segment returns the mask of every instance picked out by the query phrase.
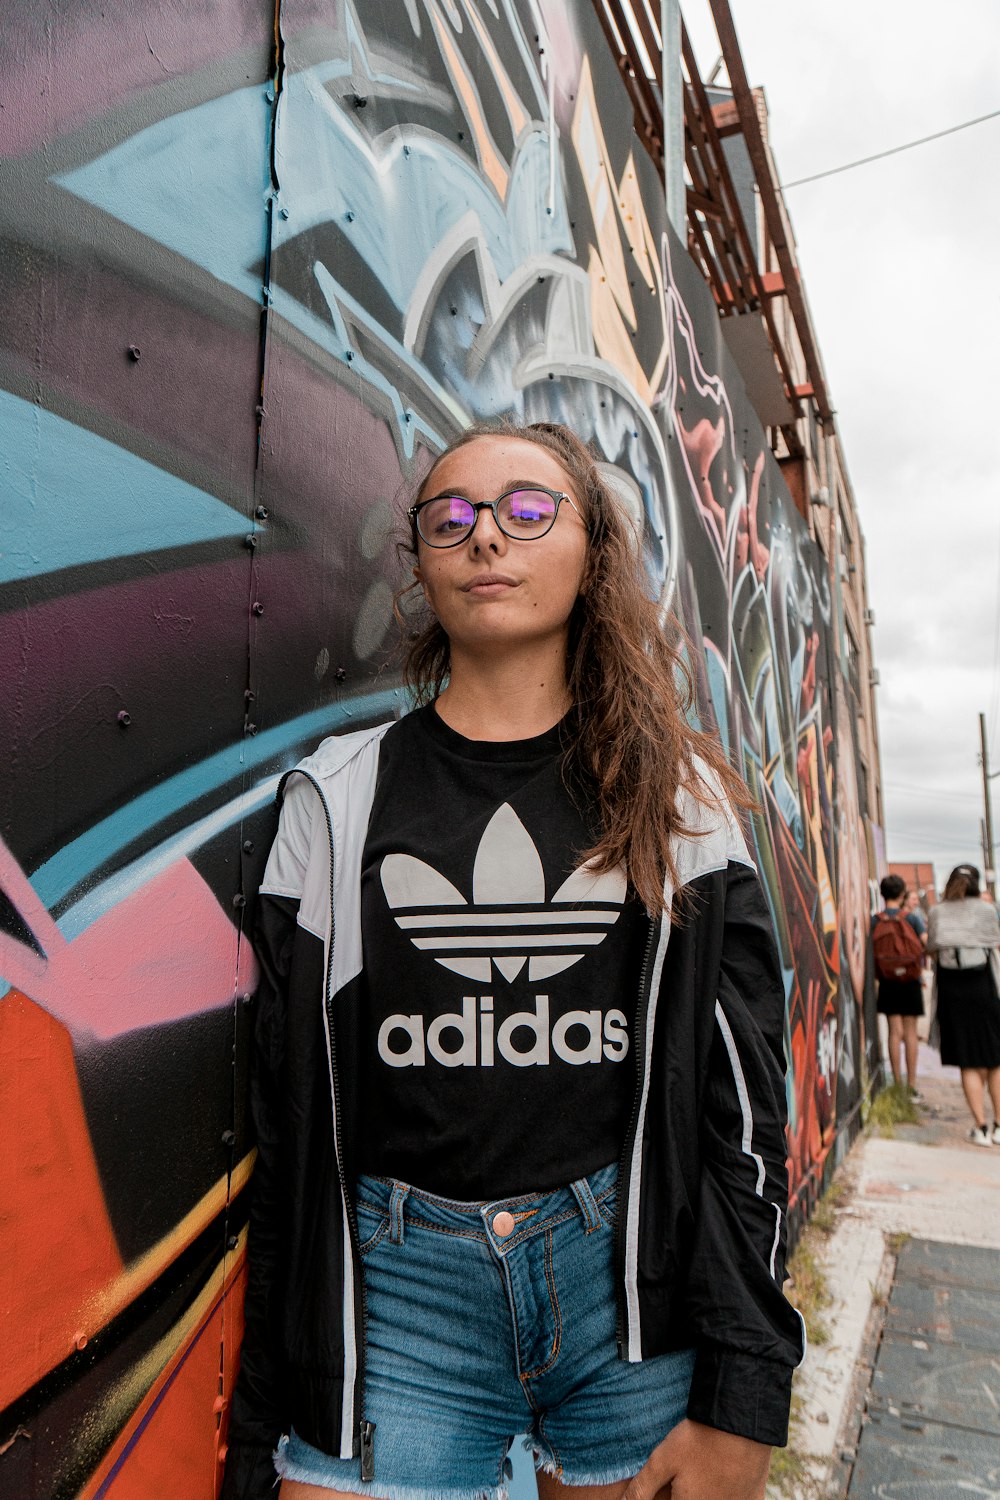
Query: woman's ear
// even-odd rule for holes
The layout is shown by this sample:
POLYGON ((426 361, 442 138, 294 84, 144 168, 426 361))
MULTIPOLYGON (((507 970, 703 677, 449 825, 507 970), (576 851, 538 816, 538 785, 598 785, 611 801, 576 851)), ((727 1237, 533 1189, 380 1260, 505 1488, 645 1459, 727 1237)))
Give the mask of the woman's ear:
POLYGON ((429 609, 432 614, 436 614, 422 574, 419 565, 414 565, 412 571, 415 584, 420 590, 422 594, 425 606, 429 609))

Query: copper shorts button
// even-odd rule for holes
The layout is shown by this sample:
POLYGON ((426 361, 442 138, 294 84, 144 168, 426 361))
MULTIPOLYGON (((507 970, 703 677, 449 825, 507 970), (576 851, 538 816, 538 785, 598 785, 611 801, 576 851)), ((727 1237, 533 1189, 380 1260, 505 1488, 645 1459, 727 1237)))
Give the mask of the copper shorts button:
POLYGON ((514 1216, 508 1211, 501 1211, 494 1216, 492 1222, 492 1229, 496 1236, 502 1239, 508 1237, 514 1230, 516 1226, 514 1216))

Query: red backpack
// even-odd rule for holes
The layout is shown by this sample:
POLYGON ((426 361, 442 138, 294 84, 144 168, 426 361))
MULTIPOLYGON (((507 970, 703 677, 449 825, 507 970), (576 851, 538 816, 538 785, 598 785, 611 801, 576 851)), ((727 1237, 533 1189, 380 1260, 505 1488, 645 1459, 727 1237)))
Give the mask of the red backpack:
POLYGON ((923 944, 913 927, 902 914, 884 911, 877 916, 873 929, 872 939, 875 973, 880 980, 919 980, 923 968, 924 954, 923 944))

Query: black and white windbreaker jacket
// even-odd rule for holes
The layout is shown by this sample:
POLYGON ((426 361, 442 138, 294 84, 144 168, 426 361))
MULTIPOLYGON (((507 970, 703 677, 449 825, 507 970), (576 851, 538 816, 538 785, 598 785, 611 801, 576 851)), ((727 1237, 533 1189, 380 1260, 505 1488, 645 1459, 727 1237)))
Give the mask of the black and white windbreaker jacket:
MULTIPOLYGON (((621 1165, 617 1222, 618 1330, 621 1357, 633 1362, 686 1346, 698 1350, 687 1415, 700 1422, 772 1445, 786 1442, 792 1371, 804 1355, 803 1321, 782 1294, 787 1194, 782 983, 767 904, 737 820, 686 798, 681 817, 697 833, 674 851, 685 898, 683 920, 651 920, 635 1021, 636 1096, 621 1165)), ((261 887, 256 929, 262 979, 257 999, 251 1103, 258 1139, 249 1234, 249 1268, 241 1365, 232 1405, 223 1500, 253 1500, 274 1494, 272 1451, 288 1427, 322 1451, 371 1466, 371 1436, 364 1405, 364 1300, 351 1191, 351 1145, 338 1060, 351 1050, 338 1031, 338 994, 362 969, 359 876, 385 725, 328 739, 283 780, 280 827, 261 887)))

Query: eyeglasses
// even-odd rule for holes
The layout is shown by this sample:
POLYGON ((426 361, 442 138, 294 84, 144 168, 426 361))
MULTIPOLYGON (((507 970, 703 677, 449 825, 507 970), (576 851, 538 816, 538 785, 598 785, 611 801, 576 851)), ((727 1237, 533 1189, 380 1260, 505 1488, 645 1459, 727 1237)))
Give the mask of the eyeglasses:
POLYGON ((567 501, 583 521, 581 513, 569 495, 540 486, 515 487, 490 502, 473 502, 462 496, 445 494, 425 500, 410 508, 406 514, 414 521, 419 538, 429 547, 444 548, 458 545, 470 536, 483 509, 490 509, 499 530, 510 539, 533 540, 546 535, 555 523, 561 502, 567 501))

